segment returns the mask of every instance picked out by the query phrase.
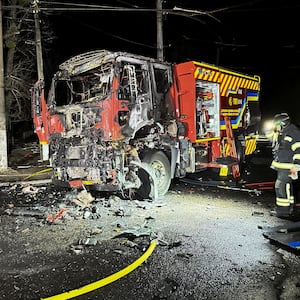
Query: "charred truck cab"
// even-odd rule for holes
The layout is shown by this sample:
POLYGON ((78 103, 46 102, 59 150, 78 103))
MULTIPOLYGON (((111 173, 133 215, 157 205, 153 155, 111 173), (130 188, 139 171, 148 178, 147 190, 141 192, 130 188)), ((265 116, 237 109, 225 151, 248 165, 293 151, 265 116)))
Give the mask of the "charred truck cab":
POLYGON ((239 177, 239 165, 245 156, 254 152, 256 143, 256 127, 260 120, 259 101, 260 80, 258 76, 250 76, 226 70, 210 65, 191 61, 174 65, 149 58, 128 53, 99 50, 76 56, 61 64, 58 71, 53 78, 46 102, 44 95, 44 81, 38 81, 32 90, 32 106, 35 131, 43 148, 42 155, 44 160, 48 160, 53 168, 53 181, 67 186, 79 188, 86 186, 102 191, 120 191, 130 195, 135 194, 141 197, 155 199, 168 191, 172 178, 183 177, 188 173, 198 172, 209 167, 218 168, 221 175, 232 174, 235 179, 239 177))

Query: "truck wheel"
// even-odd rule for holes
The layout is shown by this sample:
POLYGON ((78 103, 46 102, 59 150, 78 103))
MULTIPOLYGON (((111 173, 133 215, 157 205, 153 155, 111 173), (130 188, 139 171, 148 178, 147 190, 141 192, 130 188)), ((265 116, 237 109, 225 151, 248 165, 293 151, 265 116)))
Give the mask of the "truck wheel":
POLYGON ((157 152, 151 152, 149 153, 144 157, 143 162, 147 163, 153 171, 154 181, 155 179, 155 185, 157 190, 158 196, 162 196, 166 194, 169 189, 171 181, 171 170, 170 163, 167 157, 163 152, 159 151, 157 152))

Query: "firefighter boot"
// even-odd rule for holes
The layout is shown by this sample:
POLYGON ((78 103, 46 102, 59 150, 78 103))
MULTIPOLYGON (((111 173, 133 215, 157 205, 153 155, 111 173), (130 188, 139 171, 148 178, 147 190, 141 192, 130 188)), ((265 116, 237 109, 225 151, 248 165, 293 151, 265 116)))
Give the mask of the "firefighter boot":
POLYGON ((276 216, 280 218, 286 218, 291 217, 291 216, 293 212, 293 206, 291 205, 289 206, 276 206, 276 216))

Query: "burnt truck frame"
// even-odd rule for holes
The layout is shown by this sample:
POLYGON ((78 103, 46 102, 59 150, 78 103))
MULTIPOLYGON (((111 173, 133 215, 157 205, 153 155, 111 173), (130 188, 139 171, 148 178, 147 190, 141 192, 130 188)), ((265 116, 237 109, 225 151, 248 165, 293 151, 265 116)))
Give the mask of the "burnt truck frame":
POLYGON ((255 150, 255 129, 260 120, 259 101, 260 78, 234 72, 203 63, 189 62, 175 65, 164 62, 160 62, 155 59, 123 52, 113 52, 105 50, 99 50, 78 55, 61 64, 58 71, 53 77, 46 102, 44 91, 44 81, 38 80, 32 90, 32 108, 35 131, 42 146, 42 158, 49 161, 53 169, 53 182, 76 188, 88 187, 102 191, 120 191, 126 194, 155 199, 168 191, 172 179, 186 176, 187 173, 198 172, 209 167, 219 168, 221 173, 232 172, 235 178, 239 177, 238 164, 249 154, 255 150))

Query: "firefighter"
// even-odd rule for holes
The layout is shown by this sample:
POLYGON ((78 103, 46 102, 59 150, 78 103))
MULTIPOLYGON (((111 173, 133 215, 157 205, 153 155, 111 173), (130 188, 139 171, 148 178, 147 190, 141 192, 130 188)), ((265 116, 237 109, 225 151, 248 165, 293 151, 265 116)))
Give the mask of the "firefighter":
POLYGON ((272 142, 274 159, 272 162, 271 168, 277 171, 277 178, 275 183, 276 203, 276 215, 279 217, 287 217, 291 216, 294 210, 294 201, 293 180, 298 178, 298 172, 300 169, 300 129, 290 122, 290 116, 286 113, 282 113, 275 115, 273 120, 275 127, 273 137, 273 144, 272 142))

